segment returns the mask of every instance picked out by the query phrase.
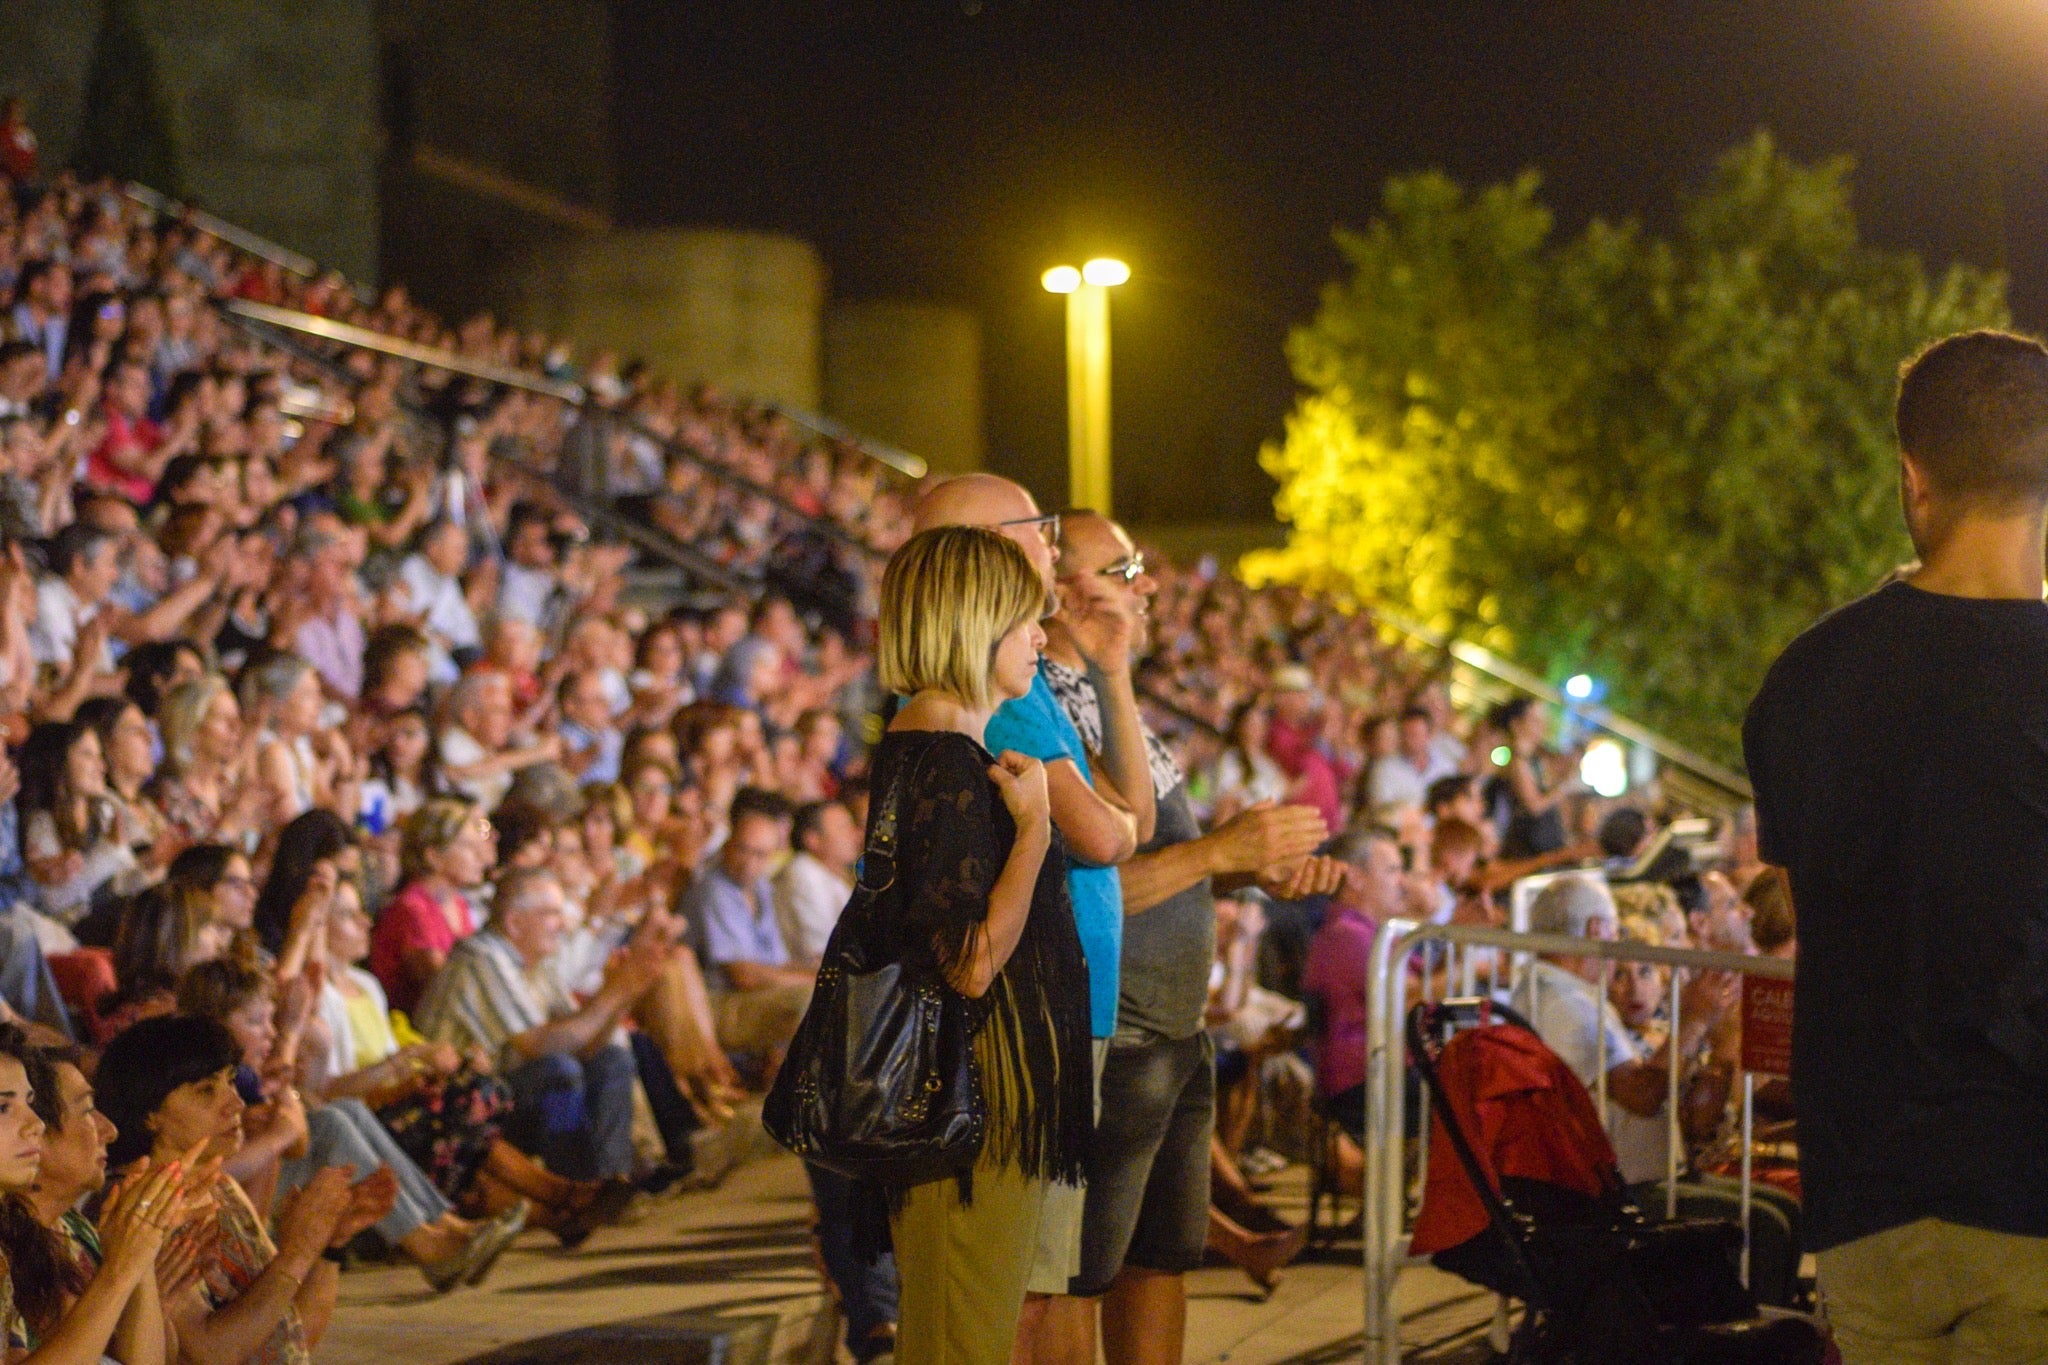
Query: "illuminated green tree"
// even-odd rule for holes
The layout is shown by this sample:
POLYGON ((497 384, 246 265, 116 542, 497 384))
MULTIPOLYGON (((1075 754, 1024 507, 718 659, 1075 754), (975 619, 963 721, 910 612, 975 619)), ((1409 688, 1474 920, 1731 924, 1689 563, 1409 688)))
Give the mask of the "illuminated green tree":
POLYGON ((1287 547, 1248 558, 1248 576, 1301 583, 1397 608, 1558 677, 1585 670, 1610 680, 1613 703, 1722 759, 1737 756, 1740 713, 1776 651, 1815 617, 1865 590, 1910 553, 1898 512, 1890 407, 1898 363, 1930 337, 2007 321, 2003 276, 1957 265, 1932 281, 1915 257, 1861 244, 1850 203, 1848 159, 1798 166, 1762 134, 1726 155, 1669 240, 1601 220, 1560 241, 1533 175, 1471 192, 1434 172, 1390 180, 1381 217, 1362 231, 1336 234, 1350 273, 1326 289, 1317 317, 1290 336, 1289 359, 1306 392, 1261 461, 1282 485, 1275 506, 1291 530, 1287 547))

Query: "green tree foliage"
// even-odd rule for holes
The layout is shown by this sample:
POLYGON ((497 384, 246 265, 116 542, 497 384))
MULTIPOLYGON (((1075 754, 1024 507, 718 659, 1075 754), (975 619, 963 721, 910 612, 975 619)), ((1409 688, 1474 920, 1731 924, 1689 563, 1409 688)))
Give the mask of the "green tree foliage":
POLYGON ((87 76, 78 158, 80 169, 90 175, 110 175, 142 183, 167 194, 181 193, 178 157, 170 118, 164 101, 151 42, 138 13, 137 0, 106 0, 87 76))
POLYGON ((1671 239, 1600 221, 1560 241, 1533 174, 1471 192, 1435 172, 1395 178, 1385 186, 1383 215, 1363 231, 1336 234, 1350 274, 1326 289, 1316 318, 1290 336, 1289 359, 1306 392, 1262 462, 1281 484, 1275 507, 1291 528, 1288 546, 1247 558, 1244 572, 1387 604, 1558 677, 1585 670, 1610 680, 1613 704, 1720 758, 1737 756, 1739 716, 1772 657, 1814 618, 1866 590, 1911 552, 1899 517, 1890 411, 1898 363, 1931 337, 2006 321, 2003 277, 1960 265, 1931 280, 1916 258, 1861 244, 1850 203, 1848 159, 1798 166, 1761 133, 1723 158, 1705 191, 1686 201, 1671 239))

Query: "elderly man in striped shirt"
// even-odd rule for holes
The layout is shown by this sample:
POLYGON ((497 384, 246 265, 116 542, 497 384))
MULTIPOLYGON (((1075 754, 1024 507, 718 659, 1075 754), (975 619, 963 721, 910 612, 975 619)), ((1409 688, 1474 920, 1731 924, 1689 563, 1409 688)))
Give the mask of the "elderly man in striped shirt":
POLYGON ((579 1006, 562 987, 549 966, 564 932, 564 891, 554 875, 545 869, 516 869, 500 880, 489 925, 457 945, 421 1000, 416 1023, 426 1037, 493 1056, 516 1101, 503 1133, 512 1144, 542 1159, 553 1172, 575 1179, 619 1178, 633 1172, 632 1086, 637 1072, 647 1092, 668 1150, 670 1176, 687 1173, 694 1116, 657 1049, 639 1033, 620 1041, 620 1022, 661 973, 669 946, 658 934, 642 932, 612 957, 597 992, 579 1006))

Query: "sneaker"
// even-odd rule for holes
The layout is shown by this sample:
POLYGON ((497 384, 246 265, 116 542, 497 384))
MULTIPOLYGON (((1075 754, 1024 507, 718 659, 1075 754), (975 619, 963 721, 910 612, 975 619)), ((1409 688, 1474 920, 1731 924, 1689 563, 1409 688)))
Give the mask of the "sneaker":
POLYGON ((487 1277, 501 1255, 523 1231, 531 1211, 531 1205, 526 1199, 520 1199, 486 1225, 485 1237, 491 1239, 477 1266, 465 1278, 465 1282, 472 1286, 480 1285, 487 1277))
POLYGON ((531 1205, 522 1199, 503 1213, 479 1226, 461 1250, 439 1261, 421 1265, 421 1273, 436 1294, 448 1293, 462 1283, 477 1283, 524 1226, 531 1205))

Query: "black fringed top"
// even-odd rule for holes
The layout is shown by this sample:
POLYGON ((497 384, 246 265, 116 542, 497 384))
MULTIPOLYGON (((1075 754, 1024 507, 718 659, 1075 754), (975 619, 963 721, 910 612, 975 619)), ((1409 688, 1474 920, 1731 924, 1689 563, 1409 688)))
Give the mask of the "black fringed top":
MULTIPOLYGON (((1068 895, 1064 846, 1056 829, 1034 891, 1030 912, 1018 946, 986 995, 970 1003, 989 1119, 982 1161, 1018 1167, 1026 1177, 1079 1184, 1094 1118, 1088 974, 1068 895)), ((888 731, 873 754, 871 790, 879 801, 906 774, 900 797, 896 873, 900 893, 891 909, 901 927, 893 946, 903 962, 944 974, 964 959, 1016 837, 1016 825, 986 769, 995 761, 982 745, 955 731, 888 731)))

